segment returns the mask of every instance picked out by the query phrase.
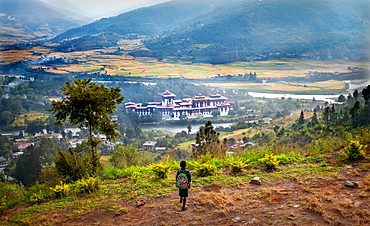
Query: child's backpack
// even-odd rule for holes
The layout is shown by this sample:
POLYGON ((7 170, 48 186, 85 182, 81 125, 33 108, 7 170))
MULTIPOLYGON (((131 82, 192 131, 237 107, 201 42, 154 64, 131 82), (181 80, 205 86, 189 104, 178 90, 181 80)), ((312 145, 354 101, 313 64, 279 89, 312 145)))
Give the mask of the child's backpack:
POLYGON ((188 189, 189 185, 188 178, 186 174, 184 173, 187 171, 184 171, 180 170, 178 176, 176 178, 176 187, 180 189, 188 189))

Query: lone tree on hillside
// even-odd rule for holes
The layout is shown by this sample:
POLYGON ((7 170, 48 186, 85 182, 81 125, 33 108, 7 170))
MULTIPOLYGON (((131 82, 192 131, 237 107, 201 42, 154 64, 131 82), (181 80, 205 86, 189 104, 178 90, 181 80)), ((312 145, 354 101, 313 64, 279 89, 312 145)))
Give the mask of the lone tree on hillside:
POLYGON ((212 156, 224 156, 225 154, 225 149, 224 151, 221 144, 220 146, 219 134, 214 128, 211 122, 207 121, 204 127, 200 127, 198 132, 196 134, 196 146, 193 150, 193 156, 191 157, 197 158, 208 153, 212 156))
POLYGON ((300 116, 297 121, 298 125, 302 126, 305 122, 304 114, 303 111, 301 111, 300 116))
POLYGON ((88 143, 91 149, 91 158, 92 170, 93 174, 100 166, 99 157, 97 153, 97 146, 101 141, 99 138, 93 137, 93 131, 96 130, 107 136, 108 141, 114 139, 120 134, 116 130, 116 125, 111 120, 110 115, 114 113, 116 109, 116 105, 122 103, 125 98, 120 95, 121 88, 109 88, 104 85, 100 86, 88 79, 82 80, 79 79, 74 81, 74 83, 68 82, 61 89, 64 96, 61 101, 52 101, 52 108, 50 111, 55 114, 56 124, 61 126, 63 122, 68 121, 70 124, 78 126, 80 128, 89 128, 89 134, 88 143))

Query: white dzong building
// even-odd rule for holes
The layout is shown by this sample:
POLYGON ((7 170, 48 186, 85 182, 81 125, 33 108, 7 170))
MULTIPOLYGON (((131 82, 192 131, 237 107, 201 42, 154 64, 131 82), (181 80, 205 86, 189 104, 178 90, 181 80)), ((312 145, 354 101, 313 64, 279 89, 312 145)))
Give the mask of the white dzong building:
POLYGON ((152 114, 157 111, 162 114, 162 119, 169 120, 179 120, 181 115, 185 115, 189 118, 193 118, 212 117, 212 112, 217 110, 220 112, 220 116, 228 115, 229 110, 232 108, 231 103, 227 101, 229 99, 216 93, 208 96, 204 96, 200 94, 191 98, 175 99, 176 95, 168 91, 162 93, 162 102, 149 102, 148 105, 144 106, 140 103, 135 103, 131 102, 125 103, 125 108, 136 112, 140 116, 152 115, 152 114))

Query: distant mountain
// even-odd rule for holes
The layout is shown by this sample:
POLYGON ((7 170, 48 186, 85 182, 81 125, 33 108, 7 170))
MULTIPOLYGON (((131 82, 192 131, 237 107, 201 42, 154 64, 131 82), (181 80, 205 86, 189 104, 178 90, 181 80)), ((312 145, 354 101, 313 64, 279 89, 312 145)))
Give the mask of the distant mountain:
MULTIPOLYGON (((85 36, 96 36, 105 33, 114 33, 125 38, 141 36, 148 36, 161 34, 166 31, 170 31, 177 28, 181 28, 188 25, 191 20, 201 15, 211 12, 213 9, 212 4, 216 4, 208 1, 181 0, 183 1, 173 1, 149 7, 145 7, 138 9, 110 18, 104 18, 84 26, 70 30, 54 38, 53 41, 59 42, 64 40, 80 38, 82 41, 89 38, 85 36)), ((78 39, 71 42, 62 43, 61 49, 69 48, 73 45, 78 47, 78 39)), ((217 0, 213 2, 218 2, 217 0)))
POLYGON ((14 42, 29 41, 33 41, 52 37, 69 29, 82 25, 85 22, 69 18, 57 9, 43 2, 36 0, 0 0, 0 38, 2 43, 6 44, 14 42))
POLYGON ((79 21, 83 21, 86 25, 86 23, 90 23, 94 21, 93 16, 79 8, 75 5, 71 4, 69 1, 65 0, 39 0, 45 3, 51 8, 56 11, 66 16, 71 19, 79 21))
POLYGON ((58 36, 53 40, 62 43, 57 49, 67 51, 72 47, 76 50, 113 46, 120 38, 135 38, 145 36, 149 37, 143 42, 153 55, 160 59, 171 56, 194 62, 200 62, 221 63, 265 58, 270 57, 307 57, 317 59, 349 58, 357 60, 369 57, 369 47, 370 5, 369 0, 227 0, 211 1, 207 0, 177 0, 154 6, 139 9, 114 17, 100 20, 82 27, 73 29, 58 36))
POLYGON ((235 0, 216 9, 205 17, 200 17, 196 24, 175 32, 168 32, 163 35, 151 39, 145 42, 146 46, 159 58, 170 56, 177 56, 195 62, 223 63, 272 56, 304 56, 316 59, 349 58, 356 59, 368 57, 369 51, 370 2, 366 0, 354 0, 350 1, 344 0, 265 0, 261 1, 235 0))

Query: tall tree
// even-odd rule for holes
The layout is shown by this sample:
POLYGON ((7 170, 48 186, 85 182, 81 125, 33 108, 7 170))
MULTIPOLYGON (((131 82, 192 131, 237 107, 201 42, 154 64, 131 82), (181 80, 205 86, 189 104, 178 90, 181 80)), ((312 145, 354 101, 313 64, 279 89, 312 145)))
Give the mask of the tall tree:
POLYGON ((36 133, 43 133, 43 131, 45 127, 45 123, 41 118, 37 118, 36 120, 30 121, 26 120, 27 127, 25 131, 25 132, 34 136, 35 136, 36 133))
POLYGON ((357 101, 359 94, 358 90, 357 89, 353 92, 353 96, 355 100, 356 101, 357 101))
POLYGON ((219 133, 215 130, 211 122, 207 121, 204 127, 200 127, 198 132, 196 134, 196 146, 193 150, 193 157, 196 158, 200 156, 208 153, 212 155, 212 156, 221 155, 223 151, 221 150, 219 145, 220 143, 219 137, 219 133), (221 151, 221 153, 218 152, 221 151))
POLYGON ((4 111, 0 113, 0 126, 7 126, 11 124, 14 120, 15 119, 13 115, 10 111, 4 111))
POLYGON ((43 166, 50 165, 52 164, 53 160, 56 155, 57 151, 57 146, 51 138, 47 138, 43 137, 40 142, 39 147, 40 162, 43 166))
POLYGON ((98 85, 89 79, 81 80, 79 79, 74 81, 74 83, 67 81, 66 85, 61 88, 64 96, 61 101, 52 101, 52 107, 51 111, 55 114, 56 122, 59 125, 66 121, 81 128, 89 128, 89 136, 88 140, 91 150, 91 163, 94 169, 100 168, 101 166, 99 160, 100 157, 97 153, 97 147, 101 140, 93 136, 93 131, 96 130, 106 135, 107 139, 110 140, 115 139, 119 134, 116 130, 116 124, 112 123, 110 115, 114 113, 116 109, 116 105, 122 103, 125 98, 120 95, 121 89, 119 88, 109 88, 104 85, 98 85))
POLYGON ((370 85, 367 86, 367 87, 362 90, 362 95, 365 100, 365 105, 369 104, 370 102, 370 85))
POLYGON ((187 128, 188 130, 188 134, 190 134, 192 127, 189 121, 187 128))
POLYGON ((21 182, 26 186, 30 186, 38 180, 42 168, 40 162, 40 156, 38 151, 37 151, 35 146, 31 145, 25 149, 24 154, 19 157, 16 163, 16 166, 14 172, 14 176, 17 180, 21 182))
POLYGON ((303 125, 305 122, 304 114, 303 111, 301 111, 300 116, 298 119, 297 123, 299 124, 297 125, 303 125))
POLYGON ((315 108, 314 111, 312 118, 311 116, 311 125, 313 126, 319 124, 317 116, 317 111, 315 108))

